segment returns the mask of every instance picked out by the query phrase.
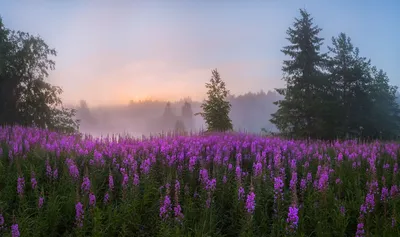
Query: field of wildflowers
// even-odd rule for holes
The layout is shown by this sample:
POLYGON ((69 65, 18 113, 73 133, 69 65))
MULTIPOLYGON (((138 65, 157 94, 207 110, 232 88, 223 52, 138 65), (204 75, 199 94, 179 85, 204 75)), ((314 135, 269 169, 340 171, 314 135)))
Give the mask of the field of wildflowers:
POLYGON ((143 140, 123 138, 94 139, 63 135, 33 128, 5 127, 0 129, 0 235, 5 236, 400 236, 400 205, 399 144, 377 142, 365 144, 349 141, 328 143, 320 142, 294 141, 240 134, 229 134, 154 138, 143 140))

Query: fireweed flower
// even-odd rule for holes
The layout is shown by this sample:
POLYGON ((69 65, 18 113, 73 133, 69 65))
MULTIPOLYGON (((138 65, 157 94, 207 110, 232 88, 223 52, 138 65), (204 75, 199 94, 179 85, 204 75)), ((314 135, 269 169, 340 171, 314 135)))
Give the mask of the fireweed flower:
POLYGON ((363 237, 365 236, 364 223, 362 222, 358 223, 357 226, 356 237, 363 237))
POLYGON ((82 191, 85 192, 89 192, 91 185, 90 179, 86 176, 83 179, 83 181, 81 187, 82 191))
POLYGON ((223 184, 226 184, 227 180, 227 178, 224 174, 222 181, 223 181, 223 184))
POLYGON ((66 164, 68 165, 69 173, 72 178, 76 180, 79 178, 79 172, 78 168, 73 160, 69 158, 66 159, 66 164))
POLYGON ((18 224, 13 224, 11 227, 11 231, 12 237, 19 237, 20 235, 19 228, 18 224))
POLYGON ((207 181, 207 183, 205 189, 209 191, 214 191, 216 188, 216 179, 214 178, 212 179, 207 181))
POLYGON ((24 177, 19 176, 17 180, 17 193, 21 196, 23 196, 24 192, 25 182, 24 177))
POLYGON ((112 174, 110 172, 108 180, 109 182, 109 190, 113 191, 114 187, 114 182, 112 174))
POLYGON ((91 192, 89 195, 89 205, 93 207, 95 206, 96 202, 96 196, 91 192))
POLYGON ((56 168, 54 168, 53 173, 53 179, 56 180, 58 179, 58 169, 56 168))
POLYGON ((307 182, 306 179, 302 178, 300 182, 300 190, 303 194, 305 191, 307 186, 307 182))
POLYGON ((52 178, 52 169, 48 160, 46 160, 46 176, 50 178, 52 178))
POLYGON ((365 200, 364 204, 362 204, 360 208, 360 212, 366 214, 373 211, 375 206, 375 198, 373 193, 368 193, 365 198, 365 200))
POLYGON ((253 173, 254 171, 254 176, 257 177, 261 175, 262 173, 262 163, 260 162, 256 162, 258 163, 253 164, 253 169, 254 169, 253 173))
POLYGON ((170 195, 166 195, 164 198, 163 204, 160 208, 160 215, 159 213, 160 218, 164 220, 168 218, 169 216, 169 214, 168 214, 171 210, 171 200, 169 196, 170 195))
POLYGON ((4 223, 4 218, 2 214, 0 214, 0 229, 3 227, 4 223))
POLYGON ((317 187, 318 191, 322 192, 326 190, 328 188, 329 176, 327 171, 326 170, 322 172, 318 181, 317 187))
POLYGON ((390 194, 391 198, 395 198, 398 194, 399 193, 398 188, 398 186, 396 185, 392 185, 390 190, 390 194))
POLYGON ((275 201, 279 199, 283 200, 283 190, 284 184, 282 179, 280 178, 282 177, 275 177, 274 180, 274 197, 275 201))
POLYGON ((140 181, 139 179, 139 175, 136 173, 132 176, 135 176, 133 178, 133 182, 134 186, 138 186, 140 181))
POLYGON ((251 192, 247 195, 246 205, 245 206, 248 213, 253 214, 255 209, 255 197, 256 197, 254 192, 253 191, 249 191, 251 192))
POLYGON ((38 207, 40 210, 43 206, 44 202, 44 197, 40 196, 42 197, 39 197, 38 202, 38 207))
POLYGON ((125 172, 123 172, 123 178, 122 185, 123 189, 126 189, 128 184, 129 178, 128 174, 125 172))
POLYGON ((244 198, 245 192, 244 188, 243 187, 239 187, 238 192, 238 200, 240 200, 244 198))
POLYGON ((84 213, 83 206, 81 202, 79 202, 75 205, 76 215, 75 219, 76 221, 76 225, 81 228, 82 226, 83 228, 84 213))
POLYGON ((389 196, 389 191, 387 187, 383 187, 381 193, 381 201, 386 202, 389 196))
POLYGON ((33 172, 32 171, 31 178, 31 186, 33 190, 35 190, 37 186, 37 181, 35 177, 35 173, 33 172))
POLYGON ((288 225, 288 230, 291 232, 295 232, 295 231, 297 228, 299 219, 298 214, 298 207, 297 209, 296 205, 293 205, 289 207, 288 217, 287 217, 286 221, 288 225))
POLYGON ((107 192, 104 197, 103 201, 105 204, 109 202, 109 196, 108 192, 107 192))
POLYGON ((340 213, 344 216, 345 216, 346 210, 344 206, 340 206, 340 213))
POLYGON ((292 174, 292 176, 290 182, 290 189, 293 193, 294 192, 296 191, 297 179, 297 172, 293 171, 292 174))

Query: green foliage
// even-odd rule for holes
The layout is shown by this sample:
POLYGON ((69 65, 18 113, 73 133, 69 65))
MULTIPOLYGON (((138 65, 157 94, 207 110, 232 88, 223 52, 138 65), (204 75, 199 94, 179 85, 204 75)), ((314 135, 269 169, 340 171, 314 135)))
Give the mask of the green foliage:
POLYGON ((52 85, 44 80, 49 76, 49 70, 54 70, 55 64, 52 57, 56 56, 56 51, 48 46, 40 36, 33 36, 27 33, 18 31, 12 31, 5 28, 0 17, 0 50, 1 54, 0 73, 0 125, 18 124, 28 126, 34 126, 62 131, 76 131, 78 127, 78 121, 74 119, 75 111, 63 107, 62 102, 59 96, 62 92, 61 88, 52 85))
POLYGON ((229 117, 229 113, 231 109, 231 105, 227 98, 229 92, 226 88, 225 83, 221 78, 217 70, 215 68, 212 72, 212 76, 209 83, 206 83, 206 87, 208 90, 207 95, 207 99, 202 103, 201 107, 203 112, 197 114, 201 115, 205 121, 207 125, 207 130, 212 132, 219 131, 228 131, 233 129, 232 121, 229 117))
POLYGON ((289 28, 287 32, 290 44, 281 51, 292 59, 283 61, 283 71, 285 75, 286 88, 276 89, 279 94, 284 95, 284 99, 275 103, 279 106, 277 113, 273 114, 271 120, 283 134, 296 137, 304 137, 330 139, 341 138, 370 138, 395 139, 400 133, 400 113, 399 106, 396 102, 396 94, 397 88, 390 85, 386 74, 372 66, 369 60, 359 55, 359 49, 353 46, 350 37, 341 32, 338 37, 332 37, 332 46, 328 46, 329 54, 323 54, 319 52, 323 39, 317 36, 321 29, 313 25, 312 18, 305 10, 300 10, 301 19, 296 19, 293 28, 289 28))
POLYGON ((282 52, 292 59, 283 61, 284 80, 286 83, 286 88, 276 90, 279 94, 284 96, 284 99, 276 102, 278 109, 276 113, 272 114, 271 122, 276 125, 281 132, 288 135, 293 135, 303 137, 316 137, 321 130, 320 124, 322 119, 317 110, 323 106, 319 98, 324 95, 324 91, 326 87, 326 79, 322 72, 322 68, 325 62, 325 55, 320 53, 320 49, 323 39, 318 36, 321 29, 313 24, 313 18, 304 10, 300 10, 302 19, 296 19, 294 25, 287 30, 288 39, 291 44, 283 48, 282 52))

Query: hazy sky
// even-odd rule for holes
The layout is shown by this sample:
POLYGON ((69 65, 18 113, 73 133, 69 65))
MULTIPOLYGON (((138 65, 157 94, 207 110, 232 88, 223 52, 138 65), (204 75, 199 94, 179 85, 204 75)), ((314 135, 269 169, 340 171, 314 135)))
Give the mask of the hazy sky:
POLYGON ((312 15, 319 26, 323 28, 322 35, 330 45, 331 37, 343 31, 351 37, 355 46, 359 47, 362 55, 372 59, 373 64, 387 72, 393 84, 400 85, 400 27, 400 0, 337 0, 333 1, 323 0, 241 0, 201 1, 179 0, 106 1, 98 0, 32 1, 0 0, 0 14, 3 18, 4 24, 9 28, 25 31, 42 36, 50 46, 57 50, 56 69, 50 76, 50 80, 64 89, 63 98, 68 104, 85 98, 90 105, 101 104, 126 103, 131 99, 151 98, 175 100, 189 95, 194 99, 202 99, 205 94, 204 84, 209 80, 212 68, 218 68, 229 89, 236 94, 250 91, 269 90, 283 85, 281 78, 281 63, 285 56, 279 51, 287 42, 285 32, 299 14, 299 8, 306 8, 312 15))

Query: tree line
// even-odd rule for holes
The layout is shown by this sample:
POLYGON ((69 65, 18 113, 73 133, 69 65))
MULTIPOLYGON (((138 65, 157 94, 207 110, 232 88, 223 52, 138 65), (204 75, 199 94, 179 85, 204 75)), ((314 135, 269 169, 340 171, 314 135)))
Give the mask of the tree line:
MULTIPOLYGON (((281 134, 294 138, 326 139, 365 138, 393 139, 398 137, 400 130, 400 110, 396 98, 398 88, 389 84, 389 79, 384 71, 373 66, 370 60, 361 56, 358 48, 354 46, 349 36, 343 33, 333 38, 327 53, 321 50, 324 40, 320 35, 322 29, 315 24, 313 18, 306 10, 300 9, 300 18, 296 18, 293 24, 287 31, 289 45, 280 50, 289 58, 284 60, 282 69, 285 87, 276 90, 283 98, 273 103, 279 107, 270 120, 279 130, 281 134)), ((55 64, 52 58, 56 55, 56 51, 52 49, 38 36, 33 36, 28 33, 6 29, 0 17, 0 125, 14 125, 35 126, 65 132, 73 132, 79 129, 79 121, 75 119, 76 110, 64 107, 60 98, 61 88, 45 82, 50 70, 54 70, 55 64)), ((232 121, 229 115, 232 106, 228 99, 230 93, 216 68, 207 84, 207 97, 201 105, 202 111, 195 114, 203 117, 209 131, 228 131, 233 129, 232 121)), ((184 130, 184 123, 174 120, 176 130, 184 130)), ((164 116, 169 116, 167 107, 164 116)))
MULTIPOLYGON (((289 58, 284 60, 282 69, 284 76, 285 87, 275 90, 284 98, 274 103, 279 107, 270 120, 279 130, 282 135, 294 138, 327 139, 347 139, 351 138, 374 139, 395 139, 399 136, 400 128, 400 114, 399 105, 396 100, 397 87, 389 84, 389 79, 384 71, 373 66, 370 60, 361 56, 358 48, 354 46, 349 36, 342 32, 336 37, 332 37, 332 45, 328 47, 328 52, 321 52, 324 39, 320 36, 321 28, 313 22, 313 18, 306 10, 300 9, 300 18, 296 18, 292 26, 287 31, 289 45, 280 50, 289 58)), ((211 130, 231 130, 231 121, 221 114, 229 114, 229 105, 223 102, 226 96, 224 86, 226 85, 211 78, 210 83, 206 85, 209 90, 208 97, 203 106, 204 112, 202 114, 211 130), (215 95, 219 89, 219 94, 215 95)), ((218 74, 213 70, 213 78, 218 78, 218 74)))

